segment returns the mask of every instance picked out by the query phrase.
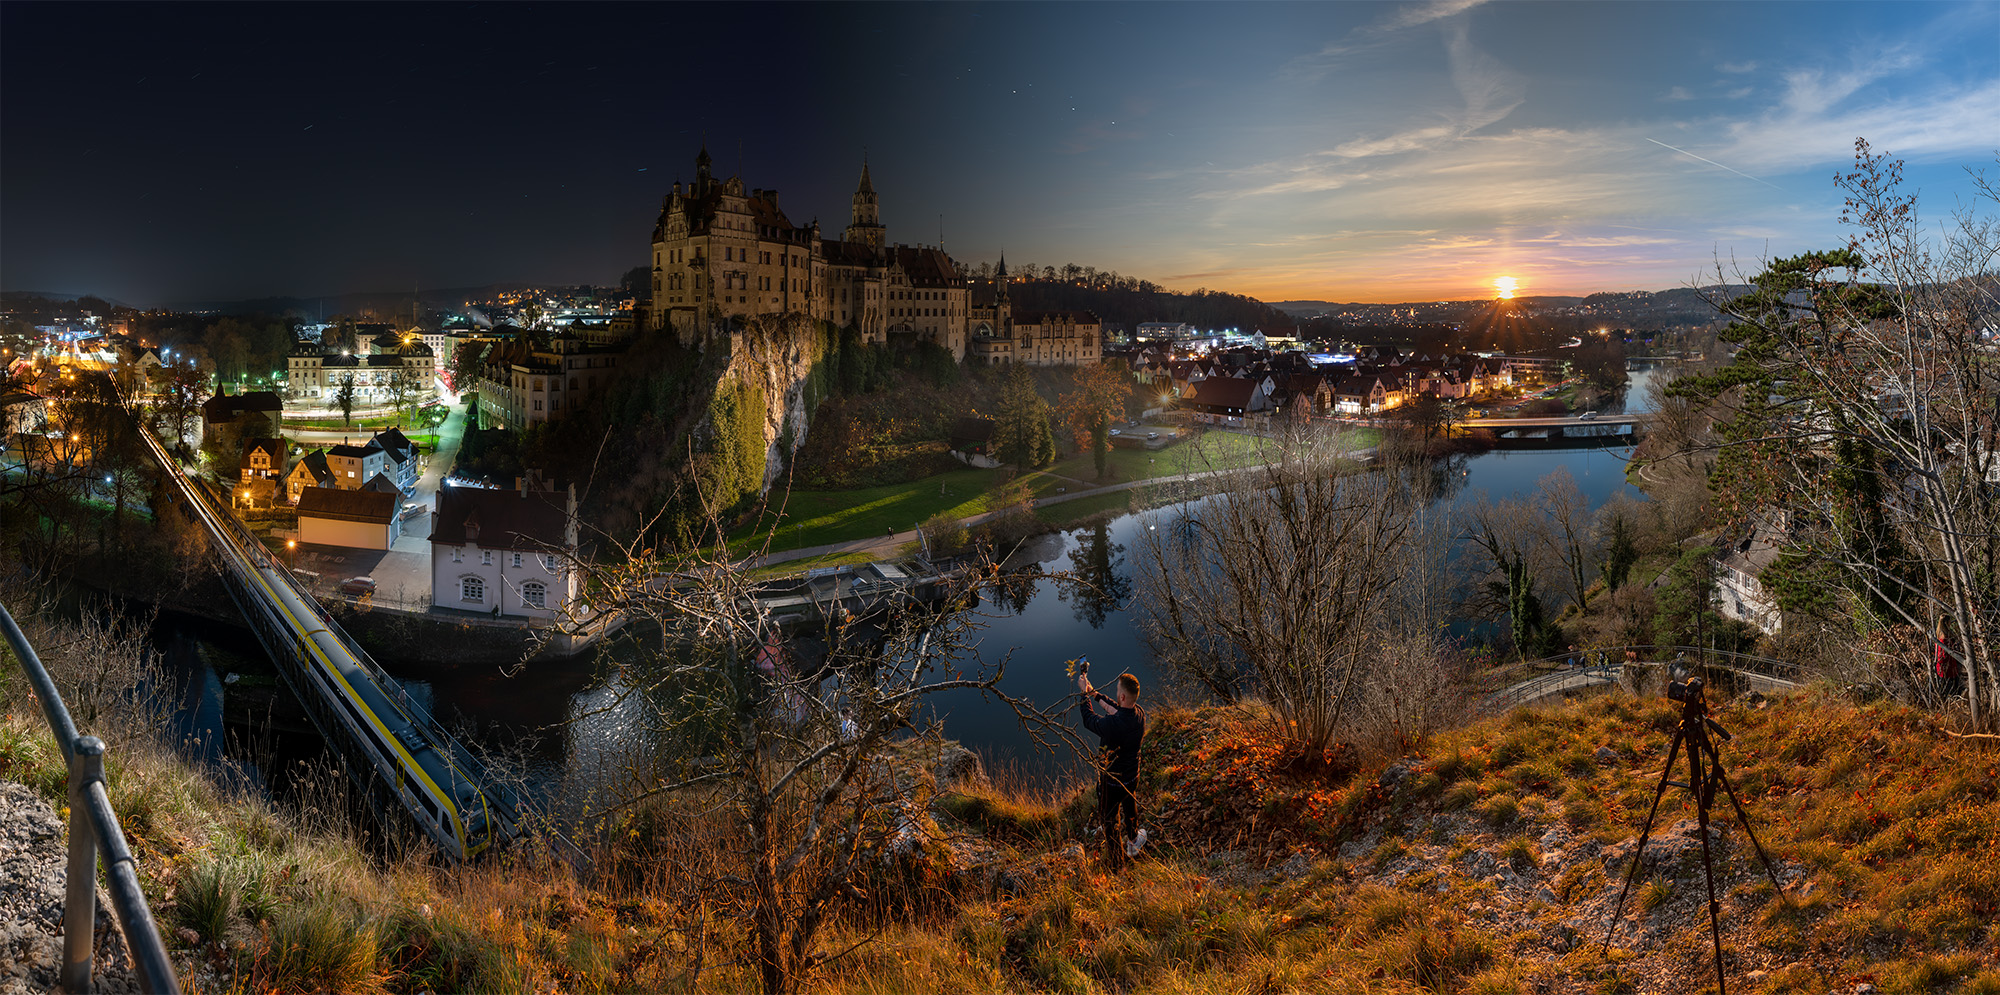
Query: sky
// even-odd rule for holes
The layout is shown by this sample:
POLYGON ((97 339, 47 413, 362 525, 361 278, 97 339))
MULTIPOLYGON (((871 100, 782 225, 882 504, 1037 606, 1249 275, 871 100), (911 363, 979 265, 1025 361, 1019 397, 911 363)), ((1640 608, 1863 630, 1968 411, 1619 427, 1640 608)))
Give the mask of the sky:
POLYGON ((1489 298, 1504 275, 1525 295, 1668 288, 1713 281, 1714 270, 1845 243, 1835 176, 1851 165, 1857 136, 1900 160, 1929 220, 1975 204, 1969 169, 2000 176, 2000 3, 1525 3, 1446 0, 1398 3, 732 4, 80 4, 0 3, 0 289, 99 294, 132 304, 475 286, 498 282, 609 283, 644 262, 662 197, 706 143, 718 171, 778 192, 789 218, 837 237, 865 158, 892 242, 938 243, 962 261, 1090 265, 1185 290, 1203 287, 1273 300, 1390 301, 1489 298))

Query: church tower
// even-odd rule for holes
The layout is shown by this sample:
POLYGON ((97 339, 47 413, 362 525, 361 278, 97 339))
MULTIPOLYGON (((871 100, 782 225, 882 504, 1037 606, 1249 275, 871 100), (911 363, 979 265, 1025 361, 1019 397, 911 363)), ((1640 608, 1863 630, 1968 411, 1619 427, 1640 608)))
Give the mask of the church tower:
POLYGON ((845 231, 843 241, 868 245, 879 250, 886 245, 886 229, 880 222, 877 196, 872 186, 868 166, 865 160, 858 188, 852 199, 852 221, 845 231))

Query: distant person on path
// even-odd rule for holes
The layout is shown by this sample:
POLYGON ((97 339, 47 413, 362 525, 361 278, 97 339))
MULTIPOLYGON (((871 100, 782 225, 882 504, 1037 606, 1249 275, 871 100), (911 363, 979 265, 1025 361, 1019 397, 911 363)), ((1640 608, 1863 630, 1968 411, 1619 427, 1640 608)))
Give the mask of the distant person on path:
POLYGON ((1145 711, 1136 703, 1141 689, 1138 679, 1128 672, 1118 676, 1116 701, 1095 690, 1088 678, 1087 661, 1083 661, 1083 670, 1076 675, 1082 698, 1080 705, 1083 726, 1100 737, 1102 752, 1099 762, 1098 807, 1103 827, 1106 865, 1114 869, 1122 866, 1125 859, 1136 855, 1147 841, 1147 833, 1136 823, 1136 791, 1141 745, 1146 723, 1145 711), (1122 812, 1122 834, 1117 825, 1122 812))
POLYGON ((1950 651, 1945 640, 1946 632, 1944 624, 1940 622, 1934 638, 1934 680, 1937 693, 1947 699, 1964 694, 1963 674, 1959 661, 1950 651))

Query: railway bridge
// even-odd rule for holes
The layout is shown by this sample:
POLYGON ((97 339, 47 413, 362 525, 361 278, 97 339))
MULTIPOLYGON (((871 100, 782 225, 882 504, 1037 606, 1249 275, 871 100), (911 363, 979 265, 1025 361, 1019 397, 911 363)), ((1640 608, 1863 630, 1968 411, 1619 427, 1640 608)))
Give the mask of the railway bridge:
POLYGON ((289 688, 384 822, 407 818, 447 854, 461 860, 474 857, 518 833, 523 817, 521 798, 497 778, 367 654, 213 494, 204 483, 191 479, 151 431, 140 425, 139 436, 164 471, 173 503, 190 519, 203 525, 218 554, 220 573, 235 604, 289 688))

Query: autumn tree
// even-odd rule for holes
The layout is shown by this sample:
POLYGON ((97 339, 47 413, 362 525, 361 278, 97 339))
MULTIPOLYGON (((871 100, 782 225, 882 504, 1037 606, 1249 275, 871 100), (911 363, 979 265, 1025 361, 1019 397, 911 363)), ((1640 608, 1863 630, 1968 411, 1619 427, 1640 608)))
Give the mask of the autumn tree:
POLYGON ((1102 479, 1108 471, 1111 421, 1124 417, 1128 401, 1134 389, 1131 374, 1122 362, 1080 365, 1074 372, 1074 389, 1065 396, 1059 410, 1059 415, 1077 450, 1092 452, 1098 478, 1102 479))

